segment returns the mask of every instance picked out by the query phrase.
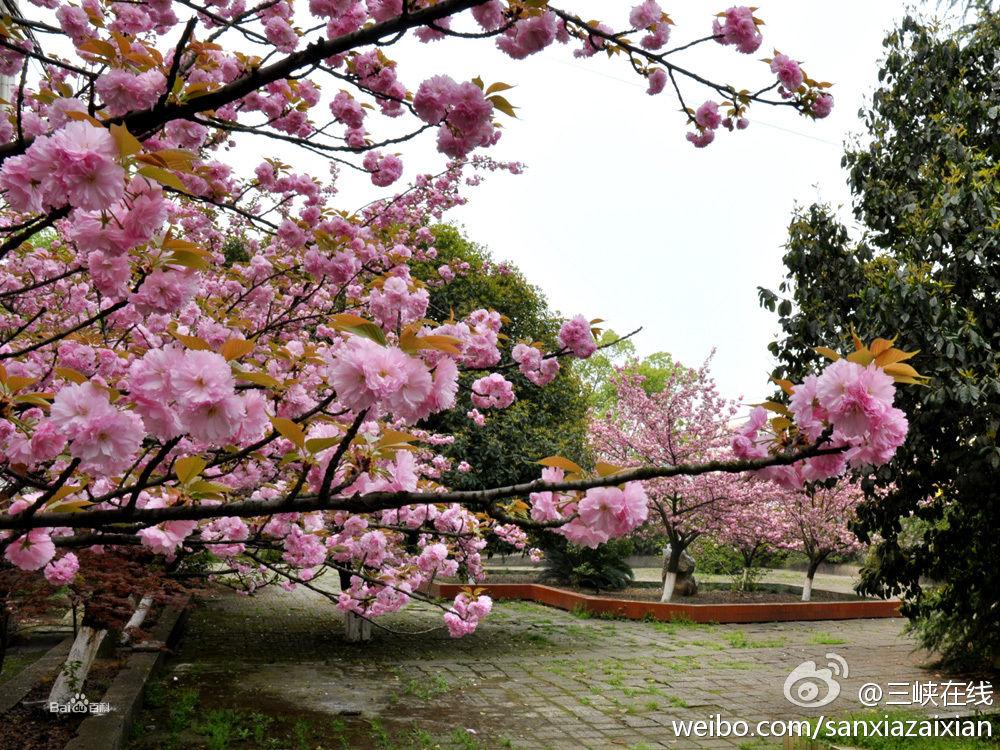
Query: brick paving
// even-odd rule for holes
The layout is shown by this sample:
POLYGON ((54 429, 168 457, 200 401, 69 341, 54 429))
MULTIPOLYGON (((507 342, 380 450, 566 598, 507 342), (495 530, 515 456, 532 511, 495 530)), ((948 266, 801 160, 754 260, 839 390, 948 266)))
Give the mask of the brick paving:
POLYGON ((328 747, 393 748, 393 739, 418 730, 437 738, 465 729, 470 743, 458 747, 574 748, 739 748, 746 740, 675 738, 670 721, 706 719, 714 715, 750 721, 844 714, 860 709, 856 694, 861 684, 939 680, 941 675, 923 666, 928 659, 903 632, 902 619, 739 625, 693 625, 588 619, 539 605, 518 602, 500 603, 474 635, 454 641, 440 627, 439 612, 412 607, 381 622, 396 632, 377 631, 369 644, 348 644, 342 639, 342 616, 323 597, 302 588, 290 593, 269 590, 250 598, 224 592, 203 602, 192 612, 175 655, 168 662, 167 680, 177 678, 198 688, 204 706, 331 718, 351 730, 328 747), (851 667, 838 699, 824 709, 810 710, 790 705, 781 694, 787 674, 806 659, 826 665, 829 652, 841 655, 851 667), (376 722, 386 737, 372 739, 364 730, 376 722))

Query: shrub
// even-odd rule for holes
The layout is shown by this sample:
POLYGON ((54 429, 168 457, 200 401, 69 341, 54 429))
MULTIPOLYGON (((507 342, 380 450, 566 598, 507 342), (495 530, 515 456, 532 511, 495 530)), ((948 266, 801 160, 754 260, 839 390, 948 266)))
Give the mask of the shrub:
POLYGON ((553 535, 551 541, 547 540, 545 552, 545 568, 539 576, 539 582, 552 581, 601 591, 620 590, 630 585, 634 579, 634 574, 626 559, 634 551, 630 539, 614 539, 594 550, 570 544, 565 539, 553 535))
POLYGON ((703 536, 695 540, 688 548, 688 553, 696 560, 696 574, 736 575, 743 571, 743 564, 741 555, 735 548, 728 545, 718 543, 707 537, 703 536))

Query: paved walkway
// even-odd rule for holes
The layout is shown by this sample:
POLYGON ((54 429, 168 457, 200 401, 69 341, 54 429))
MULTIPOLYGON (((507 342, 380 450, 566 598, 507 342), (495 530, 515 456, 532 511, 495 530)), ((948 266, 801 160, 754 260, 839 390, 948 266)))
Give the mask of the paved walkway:
POLYGON ((157 706, 139 718, 142 736, 132 748, 200 747, 198 717, 217 715, 220 709, 267 715, 267 743, 235 744, 230 747, 375 748, 554 748, 773 747, 740 740, 676 739, 670 720, 706 719, 714 715, 750 721, 848 713, 860 709, 856 695, 861 684, 939 680, 896 620, 710 626, 581 619, 569 613, 529 603, 500 603, 474 635, 454 641, 439 628, 439 613, 413 607, 383 622, 398 632, 377 631, 371 644, 357 645, 343 642, 341 617, 326 600, 302 588, 290 593, 271 589, 251 598, 223 592, 194 609, 175 657, 169 660, 157 706), (831 652, 841 655, 851 667, 839 698, 825 709, 810 711, 789 704, 781 693, 788 673, 803 661, 815 660, 825 667, 831 652), (179 726, 173 712, 180 700, 198 701, 189 726, 179 726))

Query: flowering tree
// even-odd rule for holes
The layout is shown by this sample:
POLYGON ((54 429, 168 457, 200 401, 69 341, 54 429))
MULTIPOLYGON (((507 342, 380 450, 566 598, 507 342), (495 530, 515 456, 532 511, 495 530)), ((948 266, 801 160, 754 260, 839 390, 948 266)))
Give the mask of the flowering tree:
POLYGON ((784 528, 787 536, 780 546, 804 553, 809 559, 803 588, 802 601, 810 601, 813 579, 818 568, 831 554, 848 554, 864 548, 847 524, 854 518, 856 508, 864 500, 864 492, 856 482, 844 479, 821 484, 806 484, 799 490, 787 492, 777 507, 778 512, 775 517, 775 524, 784 528))
MULTIPOLYGON (((248 591, 274 583, 306 586, 327 568, 345 574, 345 587, 334 597, 340 610, 370 619, 400 609, 435 575, 481 575, 480 552, 489 533, 522 545, 526 526, 562 526, 565 533, 596 540, 626 534, 646 517, 648 500, 638 480, 748 471, 826 459, 849 448, 847 461, 887 460, 903 433, 850 429, 850 444, 825 445, 825 428, 853 418, 833 408, 810 417, 803 432, 785 424, 766 446, 757 428, 743 437, 750 454, 697 464, 669 462, 599 476, 557 475, 511 486, 451 491, 440 480, 452 463, 440 455, 452 436, 429 431, 424 420, 455 405, 459 371, 472 372, 470 420, 480 421, 517 399, 506 373, 516 367, 536 387, 545 387, 566 357, 587 358, 597 347, 591 325, 580 315, 562 324, 554 348, 504 340, 502 316, 482 308, 455 320, 428 310, 428 283, 410 275, 409 264, 436 258, 430 226, 488 171, 521 169, 479 154, 501 137, 496 117, 514 113, 503 84, 436 75, 407 88, 404 66, 389 57, 393 44, 411 33, 422 41, 486 39, 517 60, 563 42, 584 58, 602 52, 626 62, 655 95, 669 88, 681 100, 695 146, 707 146, 720 128, 744 129, 750 106, 774 105, 817 118, 828 114, 833 99, 791 59, 778 55, 769 63, 777 77, 748 90, 716 82, 678 65, 679 54, 693 44, 718 44, 753 54, 763 40, 750 8, 730 8, 691 43, 667 48, 672 22, 652 0, 633 8, 623 29, 588 22, 543 0, 315 0, 295 9, 290 0, 138 3, 38 0, 26 17, 5 18, 0 30, 0 72, 17 78, 11 109, 0 121, 0 233, 0 366, 0 550, 4 563, 71 587, 117 559, 107 551, 135 547, 175 568, 193 551, 215 555, 233 582, 248 591), (432 131, 443 166, 357 209, 335 206, 341 171, 358 170, 383 189, 399 181, 405 167, 391 147, 432 131), (292 145, 314 161, 309 174, 268 158, 244 175, 225 160, 236 140, 292 145), (540 521, 515 501, 534 492, 553 494, 554 517, 540 521), (711 98, 694 110, 683 104, 693 88, 707 89, 711 98), (329 160, 330 178, 317 175, 315 157, 329 160)), ((469 590, 441 609, 451 635, 469 634, 490 610, 490 599, 469 590)), ((850 376, 859 381, 884 370, 877 362, 850 376)), ((434 283, 448 284, 452 269, 442 266, 434 283)), ((846 463, 826 460, 830 474, 846 463)))
MULTIPOLYGON (((732 432, 729 423, 736 413, 736 404, 720 396, 706 362, 698 371, 676 366, 669 372, 661 390, 648 393, 644 385, 645 378, 627 367, 619 369, 613 379, 616 389, 616 401, 605 415, 593 421, 590 438, 595 451, 613 468, 650 464, 704 463, 728 455, 732 432)), ((740 480, 724 473, 664 478, 645 483, 649 511, 662 527, 671 545, 661 601, 671 601, 681 557, 685 549, 701 534, 718 528, 726 507, 741 493, 740 480)))
POLYGON ((773 550, 785 547, 788 541, 790 529, 787 522, 787 515, 782 505, 786 491, 770 482, 744 481, 734 485, 730 503, 726 503, 722 509, 722 516, 713 535, 714 539, 735 549, 740 556, 742 564, 740 587, 744 591, 750 588, 755 579, 755 569, 762 555, 773 550))

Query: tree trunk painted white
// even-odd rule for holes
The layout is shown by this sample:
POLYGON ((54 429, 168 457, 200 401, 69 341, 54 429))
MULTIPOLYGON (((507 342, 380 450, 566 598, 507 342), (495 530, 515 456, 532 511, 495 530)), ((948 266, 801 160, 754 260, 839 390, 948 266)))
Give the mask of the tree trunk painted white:
POLYGON ((802 596, 801 601, 806 602, 811 601, 811 593, 813 581, 813 574, 807 573, 803 587, 802 596))
POLYGON ((667 572, 664 579, 663 590, 660 601, 663 603, 667 603, 671 601, 677 577, 677 572, 667 572))
POLYGON ((105 629, 98 630, 88 626, 82 626, 79 630, 62 669, 56 678, 49 695, 49 703, 56 703, 62 705, 68 704, 73 696, 80 690, 87 676, 101 644, 107 633, 105 629))
POLYGON ((120 642, 123 646, 128 645, 132 638, 132 634, 134 630, 140 628, 146 617, 152 604, 153 600, 151 596, 144 596, 140 601, 138 607, 124 627, 121 634, 120 642))
POLYGON ((345 618, 345 637, 348 642, 365 642, 371 640, 371 625, 370 621, 353 612, 347 612, 345 618))

